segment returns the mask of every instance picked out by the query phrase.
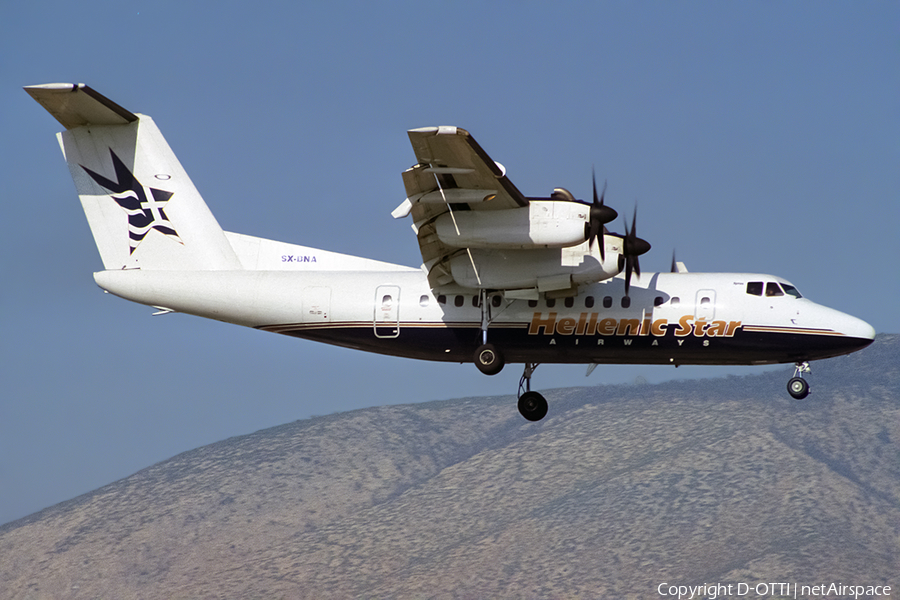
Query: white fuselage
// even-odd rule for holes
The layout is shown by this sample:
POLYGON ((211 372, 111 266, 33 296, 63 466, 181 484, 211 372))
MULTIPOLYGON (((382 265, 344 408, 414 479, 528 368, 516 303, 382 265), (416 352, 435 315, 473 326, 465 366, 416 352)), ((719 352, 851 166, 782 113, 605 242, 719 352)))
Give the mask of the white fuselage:
POLYGON ((487 340, 503 349, 507 362, 690 364, 759 364, 802 361, 844 354, 869 344, 875 331, 862 320, 789 294, 770 296, 749 294, 748 283, 787 285, 778 277, 757 274, 647 273, 633 282, 627 299, 621 277, 582 287, 576 297, 507 300, 502 294, 487 294, 487 315, 483 314, 479 292, 463 288, 432 291, 422 270, 390 266, 390 270, 320 270, 322 251, 308 250, 317 261, 297 264, 295 269, 192 272, 125 270, 99 272, 94 275, 99 286, 123 298, 161 308, 371 352, 421 359, 468 362, 482 341, 482 324, 487 321, 487 340))

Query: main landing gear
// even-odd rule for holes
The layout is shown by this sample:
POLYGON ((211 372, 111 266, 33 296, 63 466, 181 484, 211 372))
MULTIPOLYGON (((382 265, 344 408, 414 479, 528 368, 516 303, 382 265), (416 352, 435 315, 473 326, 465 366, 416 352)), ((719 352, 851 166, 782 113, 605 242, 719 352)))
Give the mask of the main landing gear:
POLYGON ((807 397, 810 391, 808 382, 802 377, 803 373, 811 373, 809 362, 796 362, 794 375, 789 381, 787 387, 789 394, 796 399, 803 399, 807 397))
POLYGON ((487 342, 487 335, 488 329, 491 319, 490 314, 489 297, 486 290, 481 290, 479 304, 481 308, 482 318, 481 328, 482 336, 482 345, 477 348, 474 355, 474 362, 477 367, 483 374, 490 375, 494 375, 500 372, 505 364, 504 358, 502 354, 494 345, 487 342))
MULTIPOLYGON (((480 304, 482 312, 481 330, 482 334, 482 343, 476 350, 474 354, 474 363, 483 374, 494 375, 500 372, 506 363, 501 351, 495 346, 487 341, 488 328, 491 321, 487 290, 481 290, 480 304)), ((518 400, 518 408, 523 417, 530 421, 538 421, 544 418, 548 411, 548 404, 545 398, 539 393, 530 390, 530 381, 532 375, 539 363, 526 363, 524 371, 519 383, 518 400)))
MULTIPOLYGON (((540 393, 530 390, 530 382, 533 371, 537 368, 538 363, 526 363, 524 371, 519 383, 518 402, 518 408, 523 417, 531 421, 538 421, 544 418, 548 411, 548 404, 546 400, 540 393)), ((478 369, 486 375, 494 375, 500 372, 505 364, 502 354, 495 346, 489 343, 484 343, 475 352, 474 361, 478 369)))
POLYGON ((518 408, 523 417, 530 421, 539 421, 545 417, 548 411, 548 404, 546 400, 540 393, 530 390, 530 382, 532 374, 537 367, 539 363, 526 363, 524 371, 519 383, 518 402, 518 408))
POLYGON ((483 374, 490 375, 495 375, 501 371, 505 363, 502 353, 492 344, 485 343, 476 350, 474 357, 474 361, 477 367, 483 374))

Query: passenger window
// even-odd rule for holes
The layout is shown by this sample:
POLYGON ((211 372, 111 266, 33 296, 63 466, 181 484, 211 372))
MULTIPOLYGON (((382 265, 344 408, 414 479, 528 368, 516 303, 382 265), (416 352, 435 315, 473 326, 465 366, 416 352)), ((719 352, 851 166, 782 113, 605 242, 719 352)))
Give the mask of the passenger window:
POLYGON ((611 297, 609 296, 605 296, 603 300, 603 307, 606 308, 611 308, 613 301, 611 297))
POLYGON ((710 302, 710 298, 706 297, 703 297, 701 300, 700 304, 703 305, 708 305, 710 302))
POLYGON ((662 305, 665 301, 663 297, 659 296, 657 296, 654 300, 654 306, 658 307, 662 305))
POLYGON ((534 308, 538 306, 538 301, 536 300, 529 300, 528 303, 529 307, 534 308))
POLYGON ((572 297, 569 297, 565 298, 564 303, 565 307, 570 308, 574 307, 574 298, 572 297))
POLYGON ((480 307, 480 295, 476 296, 473 296, 472 302, 472 306, 477 308, 480 307))
POLYGON ((384 295, 382 301, 382 308, 386 310, 391 308, 392 303, 392 296, 390 295, 384 295))
POLYGON ((778 284, 774 282, 769 282, 766 286, 766 297, 772 297, 783 296, 784 294, 778 284))
POLYGON ((675 306, 680 304, 680 298, 678 297, 672 297, 670 303, 670 305, 675 306))
POLYGON ((427 295, 421 295, 420 298, 419 305, 424 308, 424 307, 428 307, 429 303, 429 296, 427 295))
POLYGON ((782 288, 783 288, 786 294, 793 296, 796 298, 802 298, 802 296, 798 290, 794 286, 787 284, 782 284, 782 288))
POLYGON ((587 296, 585 299, 585 307, 587 308, 591 308, 593 307, 595 302, 593 296, 587 296))
POLYGON ((464 303, 465 300, 463 295, 457 295, 455 298, 454 303, 456 307, 461 307, 465 304, 464 303))
POLYGON ((546 303, 548 308, 552 308, 555 307, 556 301, 555 299, 549 298, 546 301, 546 303))
POLYGON ((446 304, 446 302, 447 300, 445 295, 439 295, 437 299, 439 304, 446 304))
POLYGON ((622 308, 629 308, 631 303, 630 297, 626 296, 623 296, 621 300, 621 304, 622 308))
POLYGON ((763 282, 748 282, 746 290, 746 293, 750 295, 761 296, 763 288, 763 282))
POLYGON ((496 294, 491 297, 491 306, 495 308, 499 307, 501 304, 502 299, 500 295, 496 294))

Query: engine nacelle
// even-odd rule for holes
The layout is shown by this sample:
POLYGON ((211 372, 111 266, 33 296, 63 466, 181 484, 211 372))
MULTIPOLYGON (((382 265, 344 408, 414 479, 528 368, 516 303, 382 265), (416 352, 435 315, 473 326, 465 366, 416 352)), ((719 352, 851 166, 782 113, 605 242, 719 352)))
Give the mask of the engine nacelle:
POLYGON ((512 249, 562 248, 576 246, 585 242, 585 227, 590 218, 590 206, 576 202, 556 201, 531 201, 527 207, 495 210, 459 210, 446 213, 437 218, 434 224, 440 242, 452 247, 512 249))
POLYGON ((453 279, 461 286, 484 289, 517 289, 534 288, 542 292, 570 288, 574 285, 591 283, 611 278, 620 273, 619 257, 621 250, 621 238, 606 235, 605 261, 601 261, 597 244, 590 249, 585 241, 580 246, 556 249, 506 250, 473 249, 467 252, 460 252, 448 261, 453 279))

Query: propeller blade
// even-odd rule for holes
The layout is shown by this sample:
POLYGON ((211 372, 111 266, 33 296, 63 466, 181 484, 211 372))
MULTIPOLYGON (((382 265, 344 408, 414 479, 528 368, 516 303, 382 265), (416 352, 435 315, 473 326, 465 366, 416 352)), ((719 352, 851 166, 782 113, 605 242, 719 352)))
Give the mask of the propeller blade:
MULTIPOLYGON (((597 206, 602 205, 602 200, 598 200, 596 185, 595 171, 592 166, 592 178, 593 200, 589 216, 590 229, 589 234, 589 245, 597 238, 600 233, 596 220, 594 217, 594 207, 597 206)), ((605 262, 605 241, 601 236, 598 243, 600 249, 601 261, 605 262)), ((603 194, 605 194, 605 185, 604 187, 603 194)))
POLYGON ((630 243, 632 236, 627 220, 627 218, 623 217, 624 222, 625 234, 623 240, 623 253, 625 257, 625 270, 626 274, 625 281, 625 296, 629 298, 630 282, 633 270, 633 256, 630 250, 630 243))
POLYGON ((651 247, 649 243, 642 239, 637 237, 636 232, 636 222, 637 208, 635 207, 632 223, 630 229, 626 218, 625 223, 625 235, 623 241, 623 253, 626 261, 625 296, 629 295, 631 277, 634 272, 640 279, 641 274, 639 262, 639 256, 649 251, 651 247))
POLYGON ((626 259, 626 266, 625 289, 625 296, 627 297, 629 296, 630 282, 632 274, 633 266, 633 259, 629 255, 626 259))
POLYGON ((607 181, 604 182, 604 187, 602 191, 598 202, 596 187, 595 171, 592 167, 593 196, 593 204, 603 206, 604 199, 605 193, 607 186, 607 181))
POLYGON ((646 253, 651 249, 651 245, 643 239, 637 237, 636 232, 636 209, 635 212, 635 217, 629 230, 627 222, 626 220, 626 230, 624 242, 624 250, 625 254, 636 257, 646 253))
POLYGON ((597 194, 595 170, 592 167, 592 178, 593 200, 590 208, 589 217, 589 224, 586 230, 588 240, 590 244, 597 238, 602 260, 605 261, 605 248, 604 225, 616 219, 618 215, 614 209, 605 206, 604 201, 605 193, 607 186, 607 182, 604 182, 604 186, 599 198, 597 194))

